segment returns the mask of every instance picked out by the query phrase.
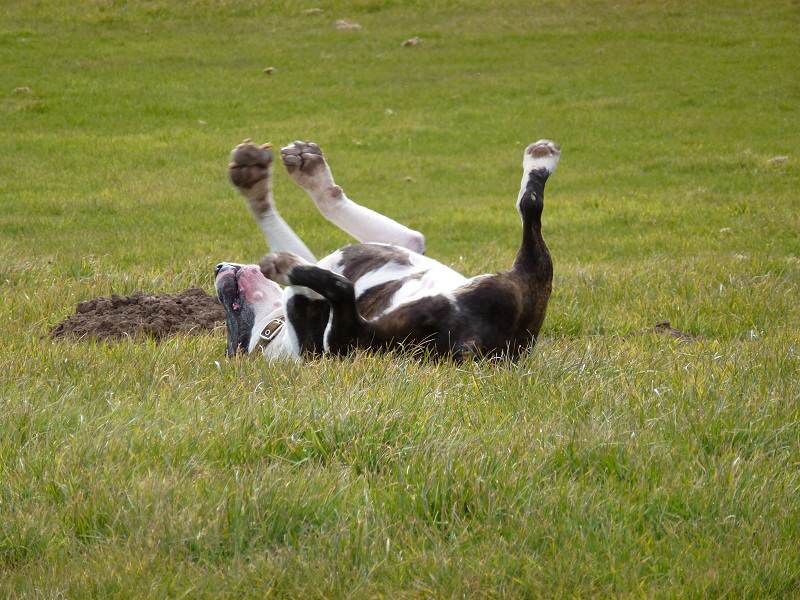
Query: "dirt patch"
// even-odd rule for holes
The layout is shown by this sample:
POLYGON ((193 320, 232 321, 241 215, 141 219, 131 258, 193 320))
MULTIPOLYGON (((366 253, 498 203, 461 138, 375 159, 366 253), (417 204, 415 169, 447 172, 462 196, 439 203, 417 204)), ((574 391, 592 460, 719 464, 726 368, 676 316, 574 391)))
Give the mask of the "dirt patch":
POLYGON ((55 338, 66 336, 80 338, 88 337, 105 340, 144 334, 159 339, 178 333, 202 333, 224 324, 226 313, 216 297, 210 296, 198 288, 190 288, 176 295, 135 292, 129 296, 101 297, 79 303, 76 307, 75 313, 53 327, 49 334, 55 338))
MULTIPOLYGON (((203 333, 225 325, 225 311, 218 299, 199 288, 189 288, 175 295, 138 292, 125 296, 100 297, 82 302, 76 306, 75 313, 51 328, 50 337, 91 338, 109 340, 140 335, 148 335, 158 340, 174 334, 203 333)), ((670 336, 683 341, 695 341, 705 339, 701 336, 681 331, 671 326, 670 321, 660 321, 653 327, 628 335, 633 336, 653 333, 670 336)))

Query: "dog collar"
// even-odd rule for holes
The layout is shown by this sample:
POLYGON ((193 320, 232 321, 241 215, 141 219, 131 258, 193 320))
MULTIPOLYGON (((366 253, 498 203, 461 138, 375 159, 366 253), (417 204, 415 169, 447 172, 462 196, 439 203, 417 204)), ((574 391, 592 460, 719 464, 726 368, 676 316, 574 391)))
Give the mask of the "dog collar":
POLYGON ((259 335, 259 341, 258 345, 263 348, 265 348, 276 338, 278 334, 283 328, 285 324, 285 317, 277 317, 268 322, 259 335))

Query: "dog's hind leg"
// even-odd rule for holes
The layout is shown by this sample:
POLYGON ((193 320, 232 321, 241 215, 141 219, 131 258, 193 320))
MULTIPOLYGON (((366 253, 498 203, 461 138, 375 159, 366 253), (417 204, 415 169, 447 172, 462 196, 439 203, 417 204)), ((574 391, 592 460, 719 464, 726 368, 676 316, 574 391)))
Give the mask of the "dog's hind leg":
POLYGON ((232 150, 228 171, 231 182, 246 199, 250 210, 263 233, 271 250, 275 252, 291 252, 310 262, 316 262, 315 257, 303 242, 279 214, 275 205, 271 182, 273 155, 269 144, 258 146, 247 140, 232 150))
POLYGON ((281 157, 289 175, 297 184, 307 192, 323 216, 328 220, 360 242, 384 243, 398 245, 423 254, 425 247, 425 239, 422 234, 395 221, 386 216, 358 204, 347 197, 341 187, 335 184, 331 171, 319 146, 312 142, 296 141, 281 150, 281 157))
POLYGON ((510 346, 511 354, 515 354, 535 340, 543 322, 552 287, 553 267, 550 254, 542 235, 542 217, 545 184, 549 177, 555 170, 560 157, 560 148, 553 141, 541 140, 527 146, 523 158, 523 175, 517 205, 522 221, 523 229, 521 244, 511 272, 512 277, 521 285, 520 291, 524 300, 519 317, 520 330, 510 346))
POLYGON ((517 205, 523 224, 523 232, 521 244, 513 268, 518 273, 543 279, 552 279, 552 262, 541 232, 544 192, 545 184, 550 175, 554 172, 560 157, 560 148, 553 141, 541 140, 529 145, 524 152, 523 161, 523 175, 517 205))

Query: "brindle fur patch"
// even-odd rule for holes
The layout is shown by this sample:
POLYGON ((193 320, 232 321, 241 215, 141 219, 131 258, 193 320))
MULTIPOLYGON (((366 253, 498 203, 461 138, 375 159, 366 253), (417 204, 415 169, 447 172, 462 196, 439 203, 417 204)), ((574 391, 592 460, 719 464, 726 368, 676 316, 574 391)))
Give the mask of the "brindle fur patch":
POLYGON ((347 246, 341 249, 341 255, 342 275, 351 281, 356 282, 359 278, 368 273, 376 270, 391 262, 403 266, 411 266, 407 251, 392 246, 367 243, 347 246))
POLYGON ((417 273, 407 277, 377 285, 367 289, 358 297, 356 302, 358 311, 364 318, 371 319, 385 311, 390 305, 392 299, 397 292, 402 288, 404 284, 412 280, 422 278, 423 273, 417 273))

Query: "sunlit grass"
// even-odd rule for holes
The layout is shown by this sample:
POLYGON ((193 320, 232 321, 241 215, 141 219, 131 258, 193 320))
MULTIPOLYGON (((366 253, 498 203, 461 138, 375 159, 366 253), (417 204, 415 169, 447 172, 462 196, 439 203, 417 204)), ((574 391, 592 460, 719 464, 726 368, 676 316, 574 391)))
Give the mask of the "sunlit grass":
MULTIPOLYGON (((197 2, 12 3, 0 18, 0 154, 0 411, 0 595, 11 597, 150 597, 689 596, 794 597, 800 584, 800 321, 799 121, 797 11, 791 3, 641 4, 323 1, 321 16, 293 3, 197 2), (212 267, 221 259, 255 261, 266 249, 244 207, 224 179, 228 149, 245 137, 284 143, 300 137, 320 141, 348 195, 425 232, 429 254, 470 275, 508 267, 518 243, 519 220, 513 209, 523 144, 546 135, 562 143, 563 159, 547 190, 544 230, 555 260, 555 287, 539 346, 517 364, 431 362, 395 355, 274 365, 251 359, 223 360, 224 334, 102 343, 49 340, 46 331, 85 298, 140 289, 173 292, 195 285, 210 289, 212 267), (661 320, 701 338, 693 343, 642 333, 661 320), (358 21, 363 30, 343 33, 332 26, 339 17, 358 21), (399 42, 417 34, 422 45, 403 49, 399 42)), ((282 213, 320 256, 346 242, 279 172, 275 190, 282 213)))

